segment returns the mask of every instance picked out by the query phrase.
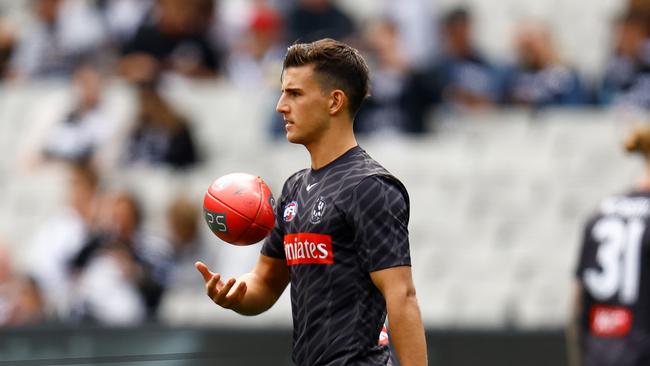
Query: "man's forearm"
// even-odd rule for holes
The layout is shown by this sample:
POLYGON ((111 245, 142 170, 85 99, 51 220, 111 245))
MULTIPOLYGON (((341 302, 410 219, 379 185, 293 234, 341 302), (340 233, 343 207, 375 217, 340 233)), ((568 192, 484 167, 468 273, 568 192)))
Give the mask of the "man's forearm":
POLYGON ((233 307, 232 310, 242 315, 251 316, 261 314, 270 308, 278 299, 282 292, 281 290, 275 289, 263 281, 260 276, 254 273, 247 273, 239 278, 236 282, 245 282, 247 287, 246 292, 240 303, 233 307))
POLYGON ((399 361, 401 366, 423 366, 427 365, 427 353, 424 329, 421 318, 419 307, 414 293, 413 295, 406 295, 402 298, 393 300, 388 303, 388 318, 392 342, 396 350, 399 361))

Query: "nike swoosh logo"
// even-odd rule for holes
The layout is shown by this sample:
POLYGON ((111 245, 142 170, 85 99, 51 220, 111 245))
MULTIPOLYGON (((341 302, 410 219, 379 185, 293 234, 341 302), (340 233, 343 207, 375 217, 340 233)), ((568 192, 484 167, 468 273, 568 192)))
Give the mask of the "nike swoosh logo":
POLYGON ((308 193, 314 186, 315 186, 319 183, 318 182, 316 183, 315 183, 307 185, 306 189, 308 193))

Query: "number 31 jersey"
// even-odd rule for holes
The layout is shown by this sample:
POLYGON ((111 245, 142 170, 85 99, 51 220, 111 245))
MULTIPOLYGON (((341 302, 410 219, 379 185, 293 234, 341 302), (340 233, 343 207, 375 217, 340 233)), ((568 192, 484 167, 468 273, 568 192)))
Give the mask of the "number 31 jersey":
POLYGON ((632 192, 624 195, 610 197, 602 201, 595 215, 587 222, 583 236, 583 242, 576 275, 583 288, 583 305, 581 322, 584 330, 584 366, 631 366, 650 365, 650 277, 650 239, 648 227, 650 226, 650 192, 632 192))
POLYGON ((356 146, 328 165, 317 170, 308 169, 297 172, 287 180, 277 207, 276 226, 263 245, 262 254, 285 260, 290 276, 294 335, 293 360, 296 365, 341 365, 370 366, 385 365, 389 362, 390 352, 386 343, 379 341, 386 315, 385 299, 370 278, 371 272, 393 267, 410 265, 408 233, 408 197, 404 186, 360 148, 356 146))

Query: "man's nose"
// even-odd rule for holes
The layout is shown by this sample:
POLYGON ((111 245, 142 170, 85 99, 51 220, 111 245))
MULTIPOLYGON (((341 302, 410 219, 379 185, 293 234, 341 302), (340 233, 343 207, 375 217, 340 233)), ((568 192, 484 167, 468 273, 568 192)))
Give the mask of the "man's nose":
POLYGON ((276 111, 280 113, 287 113, 288 111, 288 106, 286 102, 285 101, 283 96, 281 96, 278 101, 277 105, 276 106, 276 111))

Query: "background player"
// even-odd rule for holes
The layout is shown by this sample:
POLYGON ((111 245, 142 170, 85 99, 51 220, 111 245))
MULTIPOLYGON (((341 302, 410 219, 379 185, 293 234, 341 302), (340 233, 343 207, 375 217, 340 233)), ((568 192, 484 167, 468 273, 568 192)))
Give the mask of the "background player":
POLYGON ((594 216, 588 220, 585 228, 583 245, 578 264, 573 315, 569 330, 569 350, 571 365, 600 366, 638 366, 650 364, 650 284, 649 260, 650 240, 647 228, 650 221, 650 127, 632 132, 625 144, 627 152, 641 154, 646 162, 646 170, 634 188, 628 193, 607 198, 603 200, 594 216))
POLYGON ((408 196, 402 184, 358 147, 352 128, 353 119, 368 91, 368 67, 356 49, 330 39, 307 44, 295 44, 289 48, 283 64, 282 93, 276 108, 284 117, 287 140, 306 146, 311 158, 311 168, 297 172, 286 181, 277 207, 276 226, 265 242, 255 269, 237 279, 223 280, 200 262, 195 265, 205 279, 208 296, 217 304, 245 315, 261 314, 272 306, 290 282, 294 328, 293 361, 300 365, 378 365, 391 363, 388 344, 378 341, 387 313, 393 342, 401 365, 425 365, 427 361, 424 332, 411 275, 407 224, 409 215, 408 196))

